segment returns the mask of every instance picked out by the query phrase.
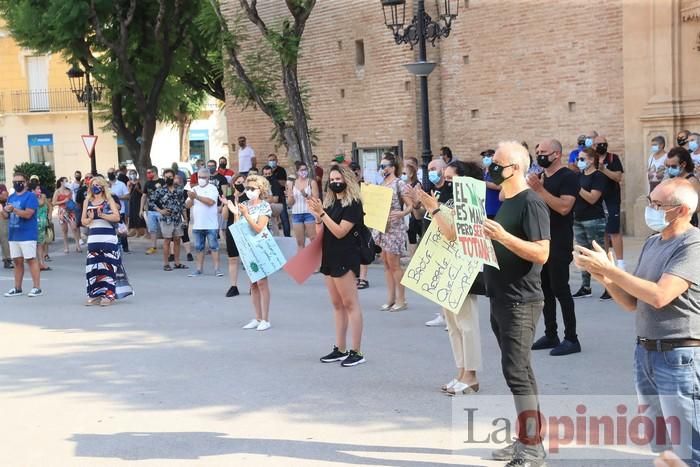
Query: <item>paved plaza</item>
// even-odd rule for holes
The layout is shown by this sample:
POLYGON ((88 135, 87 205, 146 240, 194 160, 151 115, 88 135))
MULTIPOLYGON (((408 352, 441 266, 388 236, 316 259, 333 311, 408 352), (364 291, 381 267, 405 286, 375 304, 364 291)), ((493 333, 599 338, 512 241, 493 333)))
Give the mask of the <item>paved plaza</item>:
MULTIPOLYGON (((53 253, 52 271, 43 274, 43 298, 0 298, 0 411, 3 429, 0 466, 176 466, 185 465, 218 466, 495 466, 504 464, 484 459, 488 449, 454 454, 451 438, 452 399, 439 393, 438 387, 453 377, 454 369, 447 333, 423 324, 434 316, 437 307, 409 292, 409 310, 397 314, 377 311, 385 299, 381 266, 370 267, 370 288, 360 292, 365 322, 363 346, 368 363, 350 369, 317 361, 334 345, 333 316, 321 275, 315 275, 303 286, 297 286, 282 272, 272 277, 271 330, 264 332, 240 330, 252 315, 249 297, 224 298, 229 279, 214 277, 209 259, 205 277, 188 278, 183 271, 163 272, 160 258, 144 256, 145 242, 132 241, 133 253, 125 255, 125 264, 137 295, 106 309, 84 307, 84 255, 53 253)), ((551 395, 634 394, 631 366, 634 336, 633 315, 619 311, 613 302, 599 302, 600 288, 594 298, 576 302, 582 353, 565 357, 551 357, 545 352, 537 352, 533 361, 541 393, 551 395)), ((484 367, 479 374, 481 390, 477 397, 509 394, 498 366, 500 355, 489 326, 487 304, 483 298, 479 300, 484 367)), ((564 462, 551 457, 547 465, 652 465, 649 460, 618 462, 585 460, 564 462)), ((627 238, 628 269, 635 264, 641 241, 627 238)), ((0 288, 11 288, 11 271, 0 271, 0 288)), ((574 273, 571 288, 577 290, 580 276, 574 273)))

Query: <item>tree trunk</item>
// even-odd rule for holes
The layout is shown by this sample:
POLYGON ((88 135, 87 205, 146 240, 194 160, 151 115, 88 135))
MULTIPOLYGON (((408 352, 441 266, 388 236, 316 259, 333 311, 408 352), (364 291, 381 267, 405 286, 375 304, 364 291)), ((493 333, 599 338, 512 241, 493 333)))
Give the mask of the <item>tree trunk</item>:
MULTIPOLYGON (((303 161, 308 167, 313 167, 313 162, 312 157, 313 153, 305 110, 298 81, 296 66, 282 64, 283 80, 283 84, 294 126, 293 130, 295 134, 296 143, 299 153, 299 160, 303 161)), ((288 145, 288 151, 293 147, 288 145)), ((285 141, 289 140, 285 134, 285 141)))
POLYGON ((190 115, 184 114, 178 114, 178 122, 179 142, 180 146, 179 150, 180 154, 179 160, 182 162, 187 162, 189 159, 189 131, 193 120, 190 115))

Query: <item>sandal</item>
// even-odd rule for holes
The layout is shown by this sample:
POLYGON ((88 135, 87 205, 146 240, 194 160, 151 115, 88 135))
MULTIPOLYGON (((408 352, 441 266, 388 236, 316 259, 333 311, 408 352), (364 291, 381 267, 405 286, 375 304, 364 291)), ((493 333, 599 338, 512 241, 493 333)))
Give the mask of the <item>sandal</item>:
POLYGON ((362 279, 358 279, 357 284, 357 290, 366 289, 369 287, 369 282, 366 280, 362 279))
POLYGON ((51 267, 47 266, 43 268, 40 268, 40 271, 51 271, 52 269, 51 267))
POLYGON ((393 303, 389 304, 385 304, 380 307, 380 311, 390 311, 394 305, 393 303))
POLYGON ((174 267, 174 269, 189 269, 187 265, 181 264, 175 264, 174 267))
POLYGON ((91 306, 96 305, 99 303, 100 299, 100 297, 96 297, 94 298, 90 298, 86 301, 85 306, 91 306))
POLYGON ((395 303, 389 310, 391 312, 395 312, 402 311, 407 309, 407 303, 405 302, 402 304, 395 303))
POLYGON ((103 307, 109 306, 113 304, 115 300, 107 297, 102 297, 100 300, 99 305, 103 307))
POLYGON ((451 396, 462 395, 467 395, 479 392, 479 384, 478 382, 471 385, 458 381, 453 387, 448 389, 446 393, 451 396))
POLYGON ((449 389, 453 388, 459 381, 457 378, 453 379, 448 383, 441 386, 441 391, 446 393, 449 389))
POLYGON ((173 269, 169 264, 167 266, 166 264, 163 268, 164 271, 172 271, 173 269))

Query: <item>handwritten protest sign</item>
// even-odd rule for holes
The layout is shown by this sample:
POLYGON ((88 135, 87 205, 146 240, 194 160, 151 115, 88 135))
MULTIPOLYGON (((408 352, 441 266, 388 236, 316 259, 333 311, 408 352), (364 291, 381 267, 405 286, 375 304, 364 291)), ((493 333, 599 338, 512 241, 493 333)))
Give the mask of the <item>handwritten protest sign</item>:
POLYGON ((404 286, 454 313, 458 313, 475 279, 482 268, 483 260, 474 258, 466 258, 458 241, 447 241, 439 229, 437 223, 433 222, 426 232, 419 246, 407 268, 401 281, 404 286))
POLYGON ((303 284, 314 272, 318 270, 322 260, 322 244, 324 231, 322 230, 314 239, 313 241, 300 251, 284 265, 284 270, 299 284, 303 284))
POLYGON ((286 261, 281 251, 269 230, 266 228, 261 232, 256 234, 244 218, 229 227, 231 233, 236 244, 242 262, 251 282, 256 282, 264 278, 269 276, 283 267, 286 261))
POLYGON ((470 177, 454 177, 453 181, 455 220, 457 239, 465 256, 469 258, 481 259, 486 264, 498 268, 497 258, 491 240, 484 234, 483 223, 486 218, 485 205, 486 186, 484 182, 470 177))
POLYGON ((393 193, 391 188, 375 185, 366 184, 362 183, 361 192, 363 207, 365 213, 364 222, 366 226, 384 233, 389 215, 393 193))

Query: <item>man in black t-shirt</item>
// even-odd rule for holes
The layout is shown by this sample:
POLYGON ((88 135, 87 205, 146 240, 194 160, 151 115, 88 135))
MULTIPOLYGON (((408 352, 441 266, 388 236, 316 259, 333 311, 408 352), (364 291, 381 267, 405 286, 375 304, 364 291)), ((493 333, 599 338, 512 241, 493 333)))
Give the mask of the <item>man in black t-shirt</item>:
POLYGON ((288 222, 286 226, 283 217, 287 210, 285 190, 280 181, 276 179, 270 166, 265 166, 262 170, 262 175, 267 179, 270 184, 270 188, 272 199, 270 202, 273 213, 273 217, 271 220, 274 228, 274 232, 278 234, 279 226, 277 223, 279 221, 282 226, 283 235, 289 237, 291 233, 288 222))
POLYGON ((536 382, 531 363, 531 351, 536 325, 542 310, 544 297, 541 285, 541 271, 549 256, 550 226, 549 211, 544 201, 533 191, 528 188, 525 178, 530 162, 528 150, 516 142, 501 142, 488 169, 490 177, 496 185, 501 185, 504 201, 494 220, 486 219, 483 224, 485 234, 492 239, 500 270, 485 264, 484 272, 487 294, 490 299, 490 322, 502 354, 501 363, 504 377, 514 397, 518 424, 516 431, 518 437, 514 443, 491 454, 495 460, 514 461, 514 465, 542 466, 545 455, 540 432, 541 428, 536 382))
POLYGON ((229 183, 225 176, 220 174, 217 169, 218 169, 217 161, 212 160, 207 161, 207 169, 209 170, 210 176, 209 183, 215 186, 219 192, 219 196, 224 196, 226 197, 230 195, 229 188, 229 183))
POLYGON ((272 171, 272 177, 277 180, 278 184, 282 190, 282 194, 280 199, 284 206, 284 209, 280 216, 283 232, 286 237, 291 237, 291 227, 287 205, 286 194, 285 194, 287 183, 287 173, 284 167, 279 166, 277 155, 273 153, 268 156, 268 165, 272 171))
MULTIPOLYGON (((608 142, 604 136, 598 136, 594 141, 595 150, 599 158, 599 165, 598 170, 606 176, 609 180, 607 188, 603 195, 607 215, 605 245, 606 250, 612 246, 617 262, 617 266, 623 269, 625 268, 623 253, 623 239, 620 222, 621 212, 621 183, 623 179, 624 169, 620 157, 616 154, 608 152, 608 142)), ((606 291, 600 299, 609 299, 611 298, 606 291)))
MULTIPOLYGON (((446 205, 452 208, 453 202, 453 183, 445 180, 444 172, 447 165, 442 158, 438 158, 431 161, 428 166, 428 174, 430 184, 427 191, 442 205, 446 205)), ((426 232, 431 222, 428 212, 423 220, 423 231, 426 232)))
POLYGON ((553 138, 540 143, 536 152, 538 165, 544 169, 543 175, 529 174, 527 178, 528 185, 542 198, 549 207, 551 240, 549 258, 543 267, 541 276, 544 299, 543 313, 545 324, 545 334, 532 345, 532 350, 552 349, 550 355, 557 356, 580 352, 581 350, 576 331, 575 307, 569 283, 569 272, 570 264, 573 259, 573 209, 579 189, 578 176, 566 166, 563 160, 561 143, 553 138), (565 329, 564 340, 560 342, 557 331, 556 310, 557 299, 560 304, 565 329))

